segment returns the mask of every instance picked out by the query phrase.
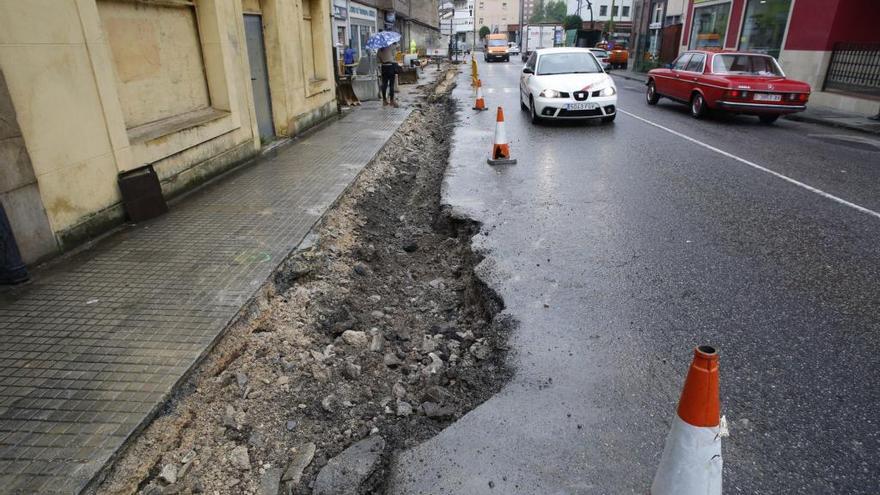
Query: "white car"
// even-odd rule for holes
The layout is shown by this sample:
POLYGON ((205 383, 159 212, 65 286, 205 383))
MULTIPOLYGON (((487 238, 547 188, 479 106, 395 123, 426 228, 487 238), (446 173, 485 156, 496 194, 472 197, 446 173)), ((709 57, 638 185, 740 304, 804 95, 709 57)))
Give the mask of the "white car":
POLYGON ((508 47, 508 51, 510 55, 519 55, 520 53, 520 49, 517 43, 513 42, 509 42, 508 47))
POLYGON ((520 101, 522 109, 530 112, 532 122, 537 123, 544 119, 600 119, 604 122, 611 122, 616 118, 617 90, 611 77, 606 74, 597 58, 587 48, 547 48, 537 50, 531 54, 522 71, 520 82, 520 101))
POLYGON ((598 48, 588 48, 596 57, 599 61, 605 71, 607 71, 611 69, 610 57, 608 52, 606 50, 598 48))

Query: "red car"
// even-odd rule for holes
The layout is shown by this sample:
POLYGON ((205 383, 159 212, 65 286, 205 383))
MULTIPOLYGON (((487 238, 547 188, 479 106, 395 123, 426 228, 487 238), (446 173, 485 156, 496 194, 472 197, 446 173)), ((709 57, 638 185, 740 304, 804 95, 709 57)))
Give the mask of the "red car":
POLYGON ((786 78, 776 60, 770 55, 736 52, 687 51, 682 54, 667 68, 649 70, 646 97, 648 105, 654 105, 663 97, 689 104, 693 118, 701 118, 711 109, 718 109, 733 113, 756 115, 764 123, 772 123, 781 115, 805 110, 811 89, 807 83, 786 78))

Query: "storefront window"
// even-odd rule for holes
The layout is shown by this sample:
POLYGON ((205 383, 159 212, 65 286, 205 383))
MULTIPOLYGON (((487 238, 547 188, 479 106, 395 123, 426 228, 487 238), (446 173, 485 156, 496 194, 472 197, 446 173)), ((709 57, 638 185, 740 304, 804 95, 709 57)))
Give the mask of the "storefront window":
POLYGON ((791 4, 791 0, 749 0, 746 8, 739 48, 741 50, 768 54, 778 58, 788 18, 791 4))
POLYGON ((356 24, 351 24, 351 33, 352 45, 358 52, 358 57, 365 57, 367 54, 366 43, 370 36, 375 33, 375 29, 373 26, 369 26, 356 24))
POLYGON ((690 49, 722 50, 724 44, 730 9, 730 3, 724 3, 713 5, 694 8, 694 13, 693 24, 690 39, 690 49))

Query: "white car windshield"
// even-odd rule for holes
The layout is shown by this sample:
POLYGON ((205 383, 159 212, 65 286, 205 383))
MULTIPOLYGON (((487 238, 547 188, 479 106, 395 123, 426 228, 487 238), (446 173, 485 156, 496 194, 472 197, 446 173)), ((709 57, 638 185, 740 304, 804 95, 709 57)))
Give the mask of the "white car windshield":
POLYGON ((547 75, 581 73, 601 73, 602 69, 596 62, 595 58, 587 52, 565 52, 561 53, 551 53, 542 55, 538 60, 537 75, 547 75))
POLYGON ((596 57, 601 58, 608 58, 608 54, 606 51, 596 50, 592 50, 593 53, 596 57))
POLYGON ((722 55, 715 55, 712 66, 712 71, 717 74, 740 75, 773 76, 782 76, 783 74, 777 63, 772 57, 759 55, 727 54, 722 55))

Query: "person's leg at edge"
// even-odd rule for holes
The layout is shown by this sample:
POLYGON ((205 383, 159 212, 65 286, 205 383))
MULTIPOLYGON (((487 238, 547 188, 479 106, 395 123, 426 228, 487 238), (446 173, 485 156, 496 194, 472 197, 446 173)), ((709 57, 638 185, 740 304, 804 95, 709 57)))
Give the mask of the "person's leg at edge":
POLYGON ((387 77, 386 79, 384 68, 382 70, 381 77, 380 92, 383 104, 385 107, 388 103, 386 98, 387 84, 387 77))
POLYGON ((389 79, 389 95, 390 105, 394 107, 399 107, 395 99, 395 90, 394 88, 396 80, 396 71, 394 70, 394 66, 390 66, 392 67, 391 73, 389 79))

